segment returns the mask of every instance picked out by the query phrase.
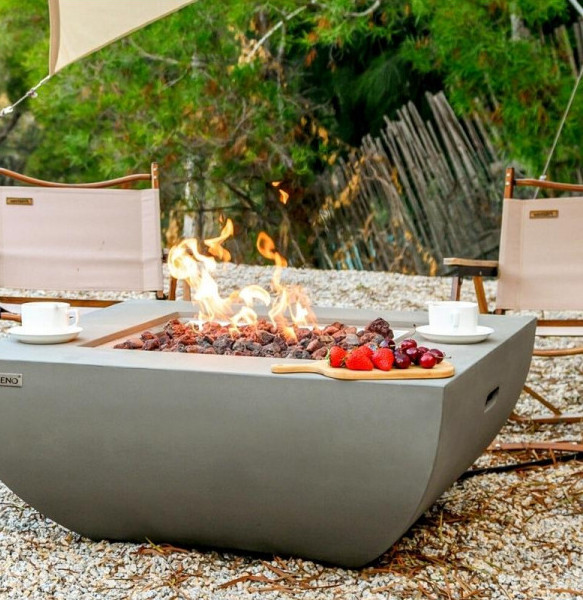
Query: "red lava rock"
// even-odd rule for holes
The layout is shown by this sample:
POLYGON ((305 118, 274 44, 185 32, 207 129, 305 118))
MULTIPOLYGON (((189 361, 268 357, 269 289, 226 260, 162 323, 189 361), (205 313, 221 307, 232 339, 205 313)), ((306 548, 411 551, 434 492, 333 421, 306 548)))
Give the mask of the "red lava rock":
POLYGON ((323 334, 332 335, 338 332, 339 330, 339 328, 334 325, 329 325, 323 330, 323 334))
POLYGON ((296 330, 296 336, 298 340, 302 340, 306 338, 310 338, 312 335, 312 330, 310 329, 304 328, 300 328, 296 330))
POLYGON ((370 343, 379 344, 394 336, 387 322, 381 319, 376 319, 364 329, 358 329, 353 326, 348 327, 338 321, 321 328, 294 327, 295 339, 290 339, 288 332, 261 318, 256 325, 246 325, 234 330, 215 322, 206 322, 199 326, 191 322, 183 322, 178 319, 172 319, 165 324, 160 331, 145 331, 138 337, 132 337, 116 345, 117 349, 223 355, 310 359, 325 359, 332 345, 339 345, 347 350, 370 343))
POLYGON ((326 358, 326 357, 328 353, 328 348, 326 347, 322 347, 312 353, 312 359, 319 360, 326 358))
POLYGON ((392 331, 388 322, 381 318, 377 318, 367 325, 366 331, 380 334, 383 338, 388 337, 392 337, 392 331))
POLYGON ((146 351, 152 351, 157 350, 160 348, 160 344, 159 339, 154 336, 153 338, 149 338, 145 340, 142 349, 146 351))
POLYGON ((144 344, 144 342, 139 338, 131 338, 127 340, 126 341, 126 342, 128 349, 142 349, 144 344))
POLYGON ((324 346, 322 342, 318 339, 312 339, 308 345, 307 344, 306 350, 312 354, 323 347, 324 346))
POLYGON ((349 334, 345 336, 344 343, 343 345, 348 346, 357 346, 362 344, 363 343, 357 334, 349 334))
POLYGON ((377 334, 373 332, 367 331, 361 336, 360 337, 360 344, 367 344, 372 343, 375 338, 377 334))
POLYGON ((260 330, 257 335, 257 340, 260 344, 265 345, 271 343, 275 337, 275 334, 265 330, 260 330))

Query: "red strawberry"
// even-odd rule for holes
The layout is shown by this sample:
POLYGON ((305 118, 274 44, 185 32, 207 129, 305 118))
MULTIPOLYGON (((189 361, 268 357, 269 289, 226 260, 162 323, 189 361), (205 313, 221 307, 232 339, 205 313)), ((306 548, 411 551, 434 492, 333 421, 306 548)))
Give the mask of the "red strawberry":
POLYGON ((328 358, 330 366, 336 368, 344 366, 344 361, 347 354, 347 351, 339 346, 332 346, 329 351, 328 358))
POLYGON ((394 361, 394 355, 392 351, 388 348, 380 348, 375 351, 372 357, 372 361, 375 367, 381 370, 385 371, 389 371, 392 369, 394 361))
POLYGON ((371 359, 373 355, 374 351, 371 347, 365 344, 366 345, 358 346, 351 352, 361 354, 371 359))
POLYGON ((373 370, 374 366, 370 358, 364 353, 357 348, 346 356, 345 365, 348 369, 355 370, 368 371, 373 370))

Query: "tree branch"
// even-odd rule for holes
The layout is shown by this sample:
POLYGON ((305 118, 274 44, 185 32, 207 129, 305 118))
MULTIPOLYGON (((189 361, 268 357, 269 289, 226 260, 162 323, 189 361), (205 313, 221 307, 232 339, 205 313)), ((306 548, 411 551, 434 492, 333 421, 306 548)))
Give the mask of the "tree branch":
POLYGON ((579 14, 581 16, 583 16, 583 7, 579 4, 577 0, 569 0, 569 1, 571 4, 579 14))
POLYGON ((240 199, 244 200, 248 208, 256 212, 258 208, 254 202, 251 197, 242 190, 227 180, 222 180, 223 184, 240 198, 240 199))
POLYGON ((379 8, 381 4, 380 0, 375 0, 375 2, 367 9, 361 12, 353 12, 347 13, 347 16, 354 17, 358 18, 359 17, 367 16, 374 12, 377 8, 379 8))
POLYGON ((250 60, 257 52, 262 45, 279 29, 283 26, 285 22, 290 20, 305 10, 309 5, 305 5, 293 11, 283 19, 281 20, 269 30, 267 31, 261 39, 257 41, 255 45, 249 54, 246 60, 250 60))
POLYGON ((140 46, 130 37, 126 39, 130 45, 136 50, 141 57, 154 61, 168 63, 166 64, 177 65, 181 63, 178 60, 171 58, 159 55, 152 54, 146 51, 140 46))
POLYGON ((21 112, 13 112, 7 126, 4 131, 0 132, 0 145, 6 140, 13 129, 15 128, 23 113, 21 112))

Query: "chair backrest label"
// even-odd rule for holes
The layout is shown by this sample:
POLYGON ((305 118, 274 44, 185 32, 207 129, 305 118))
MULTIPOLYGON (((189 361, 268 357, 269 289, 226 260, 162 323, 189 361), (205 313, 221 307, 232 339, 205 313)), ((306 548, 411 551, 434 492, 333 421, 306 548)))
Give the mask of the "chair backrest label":
POLYGON ((559 214, 559 210, 534 210, 529 213, 530 219, 539 219, 558 218, 559 214))
POLYGON ((9 205, 32 206, 33 204, 33 198, 25 198, 7 197, 6 200, 6 204, 9 205))
POLYGON ((13 387, 22 387, 23 374, 7 373, 0 373, 0 386, 13 387))

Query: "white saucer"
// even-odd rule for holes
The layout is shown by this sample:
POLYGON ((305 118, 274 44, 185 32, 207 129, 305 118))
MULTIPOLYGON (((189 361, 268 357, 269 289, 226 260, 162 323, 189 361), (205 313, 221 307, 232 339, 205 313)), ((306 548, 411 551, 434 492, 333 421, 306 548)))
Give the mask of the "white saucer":
POLYGON ((464 334, 445 333, 437 331, 428 325, 416 327, 416 331, 424 338, 431 341, 453 344, 470 344, 480 342, 486 339, 494 331, 492 328, 484 326, 477 326, 476 331, 472 333, 464 334))
POLYGON ((77 326, 72 326, 58 332, 42 333, 28 331, 21 326, 16 326, 8 330, 8 333, 13 337, 20 342, 31 344, 57 344, 71 341, 76 338, 83 329, 77 326))

